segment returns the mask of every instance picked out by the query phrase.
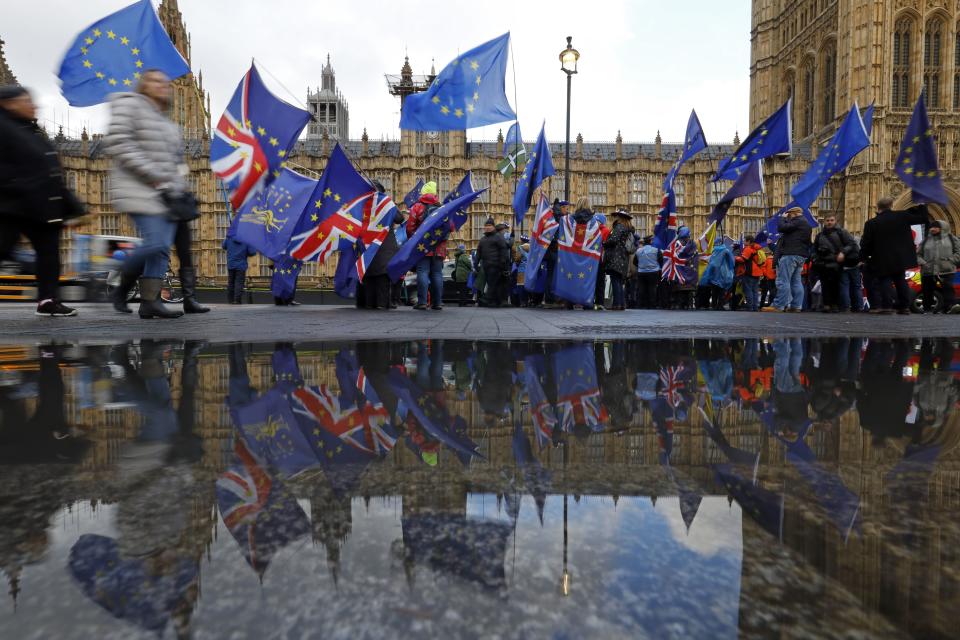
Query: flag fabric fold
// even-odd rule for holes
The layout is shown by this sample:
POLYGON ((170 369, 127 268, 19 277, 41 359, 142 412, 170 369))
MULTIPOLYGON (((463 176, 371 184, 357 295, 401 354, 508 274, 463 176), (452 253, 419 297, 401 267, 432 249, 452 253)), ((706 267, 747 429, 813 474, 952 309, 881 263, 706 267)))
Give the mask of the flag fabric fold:
POLYGON ((533 193, 547 177, 554 175, 555 171, 548 145, 545 136, 545 124, 541 129, 529 160, 519 178, 512 205, 517 226, 522 223, 523 218, 530 206, 533 193))
POLYGON ((285 102, 273 95, 263 83, 255 65, 251 65, 238 86, 216 127, 210 146, 210 159, 212 171, 223 181, 233 208, 238 209, 280 174, 286 163, 286 159, 311 116, 308 112, 285 102))
POLYGON ((937 160, 936 139, 928 118, 923 94, 920 95, 914 110, 910 122, 905 132, 899 155, 895 164, 895 170, 905 184, 912 189, 914 203, 932 202, 945 206, 948 202, 937 160))
POLYGON ((735 180, 751 162, 772 156, 791 152, 792 147, 791 118, 791 105, 792 99, 788 99, 784 105, 762 123, 747 137, 730 158, 723 160, 712 180, 717 181, 722 179, 735 180))
POLYGON ((507 99, 505 92, 505 79, 510 36, 508 32, 460 55, 443 68, 426 91, 408 96, 405 100, 401 114, 400 126, 401 130, 428 131, 463 130, 516 119, 516 115, 507 99))
POLYGON ((83 107, 105 102, 110 94, 119 91, 133 91, 146 70, 158 70, 174 79, 190 73, 189 65, 173 44, 149 0, 141 0, 101 19, 85 28, 68 48, 58 71, 62 94, 71 106, 83 107))
POLYGON ((663 189, 664 194, 661 207, 658 212, 653 234, 654 238, 653 245, 657 248, 662 250, 670 246, 676 236, 678 225, 676 213, 676 200, 674 190, 674 181, 684 163, 693 157, 707 146, 705 135, 696 112, 692 109, 688 122, 683 147, 677 159, 668 172, 664 180, 663 189))
POLYGON ((571 303, 592 306, 594 302, 597 275, 599 271, 602 244, 601 225, 595 218, 584 224, 577 224, 571 215, 564 216, 559 226, 558 253, 557 267, 554 276, 554 292, 558 297, 571 303))
POLYGON ((708 218, 708 222, 721 224, 735 199, 761 191, 764 187, 761 161, 757 160, 750 163, 715 206, 708 218))
POLYGON ((543 260, 551 243, 555 236, 560 225, 555 218, 554 213, 545 195, 541 192, 531 233, 530 250, 526 264, 524 287, 528 292, 541 293, 545 290, 546 278, 546 271, 543 260))
POLYGON ((420 178, 411 190, 404 196, 403 201, 404 205, 409 208, 416 204, 420 196, 420 192, 424 184, 423 178, 420 178))

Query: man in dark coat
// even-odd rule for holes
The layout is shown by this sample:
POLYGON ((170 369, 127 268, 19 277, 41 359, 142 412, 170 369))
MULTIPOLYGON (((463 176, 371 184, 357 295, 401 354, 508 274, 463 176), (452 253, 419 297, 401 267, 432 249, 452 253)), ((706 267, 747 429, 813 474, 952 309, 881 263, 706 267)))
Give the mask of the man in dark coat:
POLYGON ((841 276, 848 263, 856 264, 859 260, 859 250, 855 239, 844 229, 837 225, 836 215, 829 215, 824 219, 822 231, 817 234, 814 243, 814 265, 820 278, 824 312, 836 312, 841 305, 841 276))
POLYGON ((499 307, 502 303, 502 290, 501 279, 509 276, 510 262, 510 248, 502 234, 497 231, 492 218, 487 219, 484 229, 484 236, 478 243, 476 260, 484 275, 485 289, 480 302, 481 306, 499 307))
POLYGON ((36 314, 43 316, 75 316, 77 311, 64 305, 57 298, 59 277, 61 272, 59 245, 61 232, 65 221, 83 214, 83 207, 66 185, 56 150, 36 124, 36 107, 28 91, 21 86, 0 86, 0 211, 0 260, 9 255, 22 235, 28 238, 36 252, 37 306, 36 314))
POLYGON ((392 308, 390 297, 391 285, 387 269, 388 263, 399 250, 400 246, 397 240, 395 232, 396 227, 405 223, 405 219, 402 213, 398 211, 395 216, 388 232, 374 258, 365 272, 364 279, 365 309, 388 309, 392 308))
POLYGON ((776 249, 777 269, 776 282, 777 294, 772 306, 763 308, 762 311, 780 311, 799 312, 803 309, 804 291, 802 280, 802 269, 810 254, 811 244, 810 240, 812 228, 806 220, 800 207, 790 207, 778 223, 778 232, 780 236, 776 249))
POLYGON ((877 202, 878 214, 866 223, 861 241, 861 254, 869 271, 871 283, 870 288, 876 291, 870 298, 879 302, 880 308, 871 312, 909 314, 910 291, 905 278, 905 270, 918 264, 911 226, 927 224, 929 218, 926 205, 921 204, 904 211, 892 211, 893 198, 885 197, 877 202))

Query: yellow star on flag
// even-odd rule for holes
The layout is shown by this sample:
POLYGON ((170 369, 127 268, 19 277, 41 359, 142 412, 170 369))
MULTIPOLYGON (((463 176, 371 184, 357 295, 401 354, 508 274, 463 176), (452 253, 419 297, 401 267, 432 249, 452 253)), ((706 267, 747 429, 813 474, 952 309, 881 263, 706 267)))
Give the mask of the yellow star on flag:
POLYGON ((903 171, 908 175, 913 173, 913 169, 912 167, 908 167, 903 171))
POLYGON ((129 39, 126 37, 121 37, 121 44, 126 45, 130 44, 129 43, 129 39))
POLYGON ((920 136, 914 136, 912 140, 914 143, 918 143, 920 140, 920 136))
POLYGON ((317 238, 321 240, 324 239, 325 236, 323 232, 322 231, 318 231, 317 234, 317 238))
POLYGON ((334 194, 334 199, 336 202, 340 202, 341 200, 341 198, 339 194, 334 194))
POLYGON ((479 65, 477 61, 475 60, 470 63, 470 65, 472 70, 475 71, 479 68, 479 65))
POLYGON ((116 34, 112 31, 108 31, 107 34, 108 38, 112 39, 116 39, 116 34))
POLYGON ((81 47, 81 49, 80 49, 82 54, 85 55, 88 53, 88 48, 86 47, 81 47))
POLYGON ((83 62, 83 66, 86 68, 92 68, 93 65, 92 64, 89 60, 84 60, 83 62))
POLYGON ((139 48, 133 48, 132 47, 131 52, 134 56, 138 56, 140 52, 139 48))
POLYGON ((128 78, 126 78, 123 80, 123 84, 128 87, 132 85, 132 81, 128 78))
MULTIPOLYGON (((86 39, 85 37, 85 42, 87 45, 91 45, 94 43, 94 39, 87 37, 86 39)), ((83 52, 86 53, 86 51, 83 52)))
POLYGON ((279 145, 279 143, 278 139, 274 137, 270 137, 269 139, 269 143, 270 145, 275 147, 279 145))
POLYGON ((133 77, 139 80, 141 78, 141 74, 138 72, 134 72, 133 77))
POLYGON ((111 86, 115 86, 117 85, 117 81, 113 78, 109 78, 108 82, 111 86))
POLYGON ((419 243, 417 246, 417 250, 421 252, 425 252, 426 250, 426 248, 424 244, 423 243, 419 243))
POLYGON ((474 101, 478 101, 479 99, 479 93, 477 92, 476 91, 473 95, 473 99, 474 101))
POLYGON ((229 136, 233 137, 236 133, 235 129, 232 127, 228 127, 228 131, 227 132, 229 136))
POLYGON ((323 192, 323 196, 325 197, 329 197, 331 194, 332 196, 332 191, 328 188, 323 192))
POLYGON ((94 29, 93 31, 93 35, 96 37, 100 37, 102 34, 102 32, 98 29, 94 29))
POLYGON ((259 164, 261 163, 256 162, 255 161, 253 165, 255 170, 255 171, 259 172, 262 171, 262 165, 259 164))
POLYGON ((479 75, 477 75, 476 80, 476 84, 479 86, 481 83, 481 76, 479 75))
POLYGON ((96 72, 96 77, 99 79, 103 79, 105 76, 106 75, 101 72, 96 72))
POLYGON ((450 109, 445 105, 440 108, 441 113, 445 114, 443 115, 447 115, 450 113, 450 109))
POLYGON ((319 219, 318 218, 317 214, 313 213, 315 214, 311 214, 311 221, 313 222, 315 222, 319 219))
POLYGON ((454 110, 454 115, 458 118, 462 118, 464 113, 462 109, 458 108, 454 110))
POLYGON ((470 113, 474 112, 475 108, 473 104, 468 104, 466 108, 467 112, 471 112, 470 113))
POLYGON ((278 151, 278 156, 282 158, 283 157, 285 157, 286 153, 286 151, 282 149, 278 151))
POLYGON ((261 126, 260 125, 257 129, 258 134, 262 136, 266 134, 266 130, 261 126))
POLYGON ((137 60, 135 64, 135 65, 137 68, 141 68, 143 67, 143 63, 141 60, 137 60))
POLYGON ((440 99, 438 96, 434 96, 431 101, 435 104, 439 104, 440 103, 440 99))

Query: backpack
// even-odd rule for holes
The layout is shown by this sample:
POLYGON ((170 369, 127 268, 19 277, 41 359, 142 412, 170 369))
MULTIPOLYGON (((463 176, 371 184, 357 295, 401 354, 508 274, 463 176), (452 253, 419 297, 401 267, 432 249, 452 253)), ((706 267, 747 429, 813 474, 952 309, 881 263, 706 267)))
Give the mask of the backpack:
POLYGON ((763 266, 767 260, 767 256, 765 250, 761 248, 755 252, 753 259, 757 266, 763 266))

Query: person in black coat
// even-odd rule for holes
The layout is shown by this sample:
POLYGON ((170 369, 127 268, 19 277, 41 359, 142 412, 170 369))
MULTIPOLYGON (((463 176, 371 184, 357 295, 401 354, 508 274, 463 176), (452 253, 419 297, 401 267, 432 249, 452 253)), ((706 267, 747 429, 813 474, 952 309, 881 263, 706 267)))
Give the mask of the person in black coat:
POLYGON ((918 205, 904 211, 892 211, 892 198, 884 197, 877 202, 878 214, 866 222, 861 242, 861 256, 866 263, 870 278, 871 300, 877 302, 881 308, 870 310, 882 313, 893 313, 895 308, 901 314, 909 314, 910 291, 905 278, 905 271, 918 263, 911 226, 929 223, 929 215, 925 204, 918 205))
POLYGON ((501 278, 509 276, 510 262, 510 248, 505 238, 496 229, 492 217, 485 222, 484 237, 478 242, 476 260, 484 275, 485 281, 485 290, 481 300, 481 306, 499 307, 502 303, 502 293, 501 278))
POLYGON ((0 211, 0 260, 9 256, 22 234, 31 242, 36 253, 38 302, 37 316, 74 316, 78 311, 62 304, 57 298, 60 272, 60 235, 65 221, 84 214, 83 207, 66 185, 56 149, 36 124, 36 107, 28 91, 21 86, 0 86, 0 211))
POLYGON ((383 309, 387 310, 393 307, 391 303, 391 285, 387 269, 388 264, 400 248, 395 232, 397 226, 405 223, 405 219, 402 213, 398 211, 379 249, 364 275, 363 288, 365 299, 365 309, 383 309))

